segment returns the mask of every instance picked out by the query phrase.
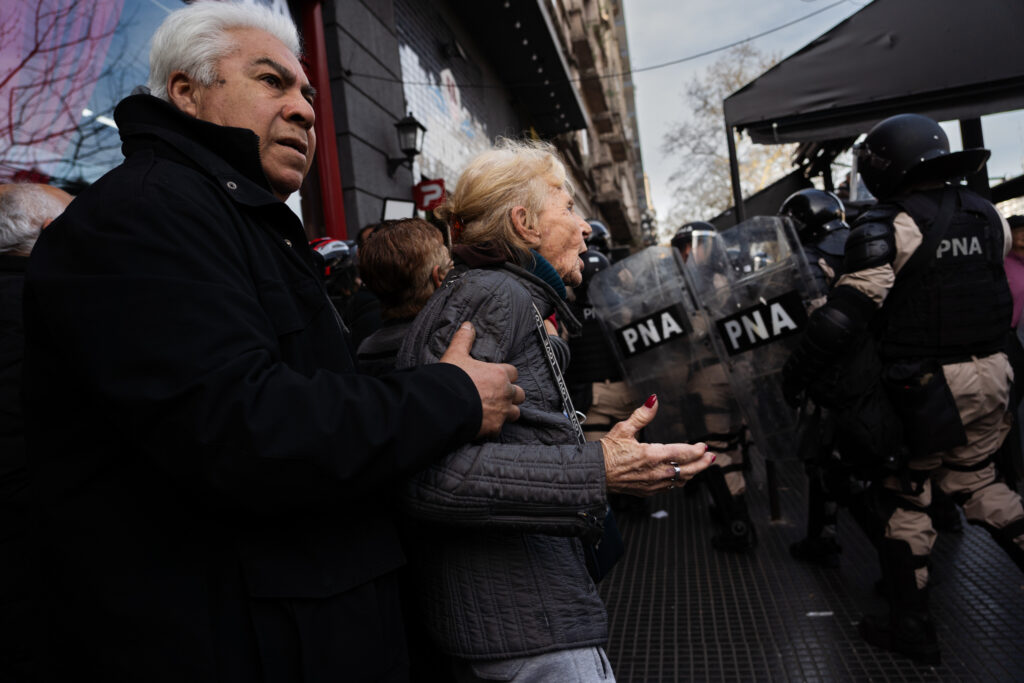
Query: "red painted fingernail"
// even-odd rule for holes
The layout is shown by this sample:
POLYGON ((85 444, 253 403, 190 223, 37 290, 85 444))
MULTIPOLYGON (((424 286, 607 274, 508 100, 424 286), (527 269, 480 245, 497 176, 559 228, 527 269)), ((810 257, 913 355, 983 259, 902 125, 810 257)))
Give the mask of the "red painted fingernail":
POLYGON ((715 459, 717 458, 717 454, 713 454, 711 459, 710 463, 714 463, 715 459))
POLYGON ((657 400, 657 395, 652 393, 647 399, 644 404, 645 407, 650 408, 655 404, 657 400))

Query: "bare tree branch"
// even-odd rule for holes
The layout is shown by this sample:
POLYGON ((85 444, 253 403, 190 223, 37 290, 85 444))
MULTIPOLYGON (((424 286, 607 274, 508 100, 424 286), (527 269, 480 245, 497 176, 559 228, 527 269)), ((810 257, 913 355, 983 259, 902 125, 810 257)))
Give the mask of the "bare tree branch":
MULTIPOLYGON (((670 232, 687 221, 710 219, 730 207, 733 201, 723 111, 723 100, 776 63, 778 58, 764 55, 748 42, 727 52, 687 86, 684 95, 685 109, 691 113, 688 119, 677 123, 663 136, 661 148, 663 154, 678 159, 678 165, 669 178, 672 200, 671 214, 660 223, 670 232)), ((737 141, 737 154, 740 165, 740 176, 744 194, 748 195, 770 184, 791 170, 790 158, 796 145, 776 146, 753 145, 745 136, 737 141)))
POLYGON ((117 146, 116 134, 113 140, 95 122, 82 119, 82 109, 100 78, 103 63, 110 60, 107 52, 118 24, 118 17, 96 5, 68 0, 5 0, 0 11, 0 43, 17 46, 14 60, 0 66, 0 169, 36 171, 81 155, 90 156, 117 146), (90 141, 101 141, 99 149, 90 141))

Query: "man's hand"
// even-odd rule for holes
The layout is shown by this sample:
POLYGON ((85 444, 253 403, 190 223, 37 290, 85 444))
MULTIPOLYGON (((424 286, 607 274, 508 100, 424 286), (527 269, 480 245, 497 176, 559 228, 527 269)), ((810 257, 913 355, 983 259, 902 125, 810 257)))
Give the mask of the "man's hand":
POLYGON ((657 411, 656 397, 652 395, 643 406, 637 408, 627 420, 617 423, 601 441, 605 460, 606 488, 609 492, 630 494, 636 496, 648 496, 660 491, 682 485, 713 462, 716 455, 707 451, 707 444, 649 444, 636 442, 635 434, 653 419, 657 411))
POLYGON ((515 367, 509 364, 490 363, 476 360, 470 354, 475 338, 475 331, 471 323, 467 321, 462 324, 455 334, 440 361, 455 365, 467 373, 475 385, 481 400, 483 416, 478 437, 497 435, 505 421, 516 421, 520 413, 518 405, 524 401, 525 394, 522 388, 513 383, 519 378, 515 367))

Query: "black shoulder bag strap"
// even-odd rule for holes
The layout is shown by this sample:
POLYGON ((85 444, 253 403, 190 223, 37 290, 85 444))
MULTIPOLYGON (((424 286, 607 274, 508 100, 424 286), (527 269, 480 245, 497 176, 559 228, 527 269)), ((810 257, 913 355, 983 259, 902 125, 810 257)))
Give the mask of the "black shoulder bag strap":
POLYGON ((564 411, 571 423, 578 442, 583 445, 586 440, 577 414, 572 403, 570 395, 565 384, 563 375, 557 363, 543 320, 537 307, 533 303, 533 309, 535 317, 535 321, 542 344, 545 350, 546 357, 562 399, 564 411))
MULTIPOLYGON (((606 515, 604 520, 602 537, 594 544, 583 542, 584 555, 588 572, 595 584, 602 580, 624 554, 624 543, 610 507, 606 507, 606 515)), ((539 311, 534 303, 533 308, 537 328, 548 363, 560 392, 565 413, 570 421, 579 444, 585 444, 586 440, 561 372, 558 366, 548 334, 539 311)))

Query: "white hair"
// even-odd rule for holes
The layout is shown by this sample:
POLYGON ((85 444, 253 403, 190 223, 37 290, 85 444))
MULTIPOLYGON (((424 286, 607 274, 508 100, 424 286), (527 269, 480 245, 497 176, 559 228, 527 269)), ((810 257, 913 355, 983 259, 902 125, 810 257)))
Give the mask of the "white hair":
POLYGON ((217 79, 216 64, 236 48, 236 42, 226 33, 233 29, 257 29, 269 33, 282 43, 298 58, 302 57, 301 42, 296 28, 290 17, 276 13, 261 4, 241 2, 224 2, 217 0, 200 0, 169 14, 154 34, 150 54, 150 71, 148 84, 151 94, 163 100, 171 101, 166 88, 171 72, 181 71, 203 86, 212 86, 217 79))
POLYGON ((45 224, 57 217, 64 211, 66 205, 38 184, 25 183, 10 185, 0 194, 0 253, 10 253, 27 255, 31 250, 45 224))

